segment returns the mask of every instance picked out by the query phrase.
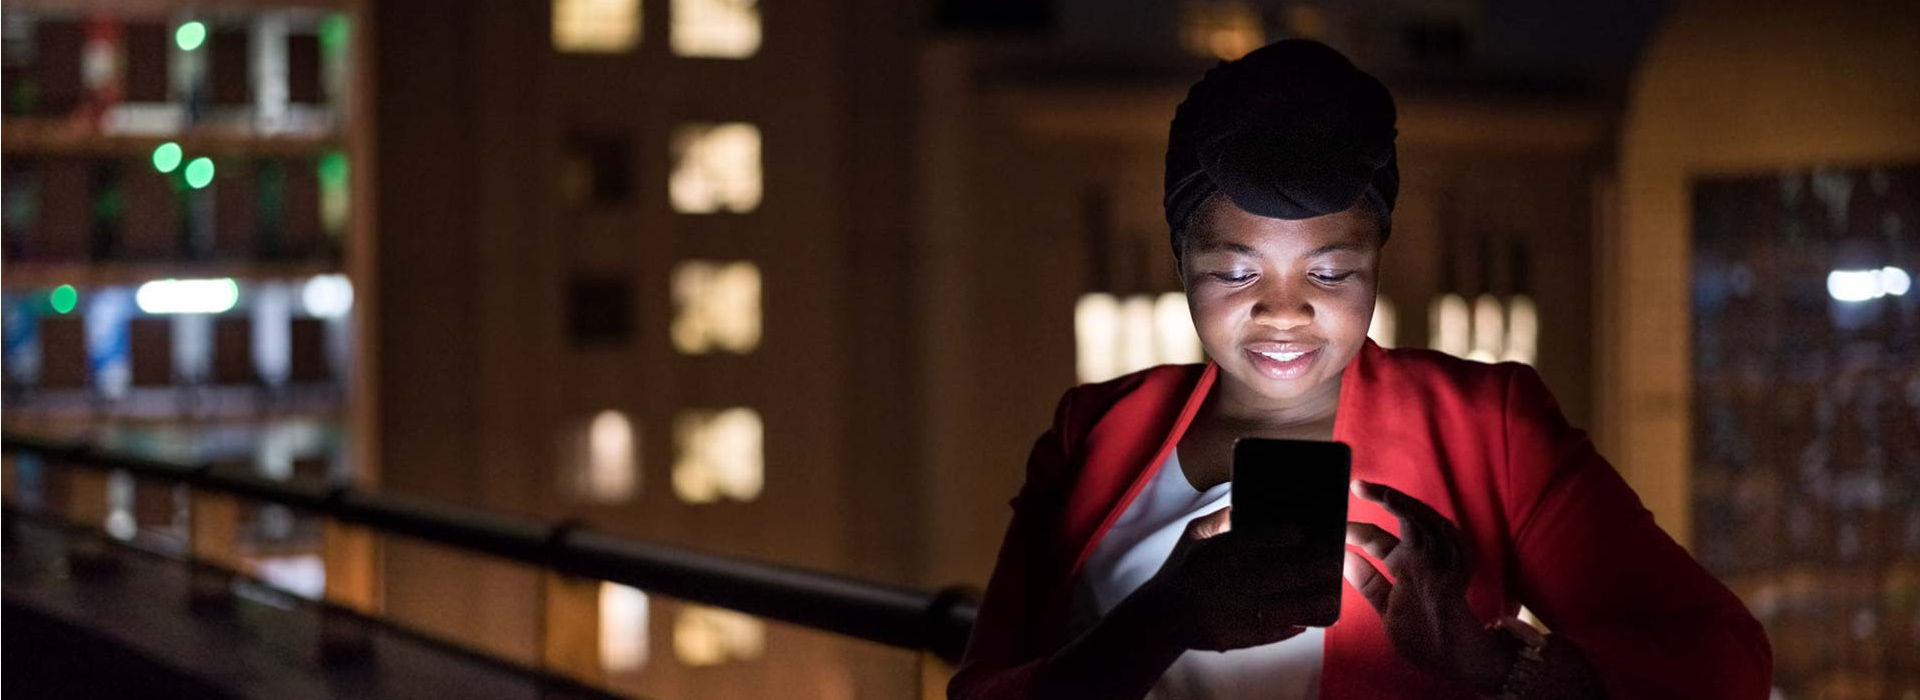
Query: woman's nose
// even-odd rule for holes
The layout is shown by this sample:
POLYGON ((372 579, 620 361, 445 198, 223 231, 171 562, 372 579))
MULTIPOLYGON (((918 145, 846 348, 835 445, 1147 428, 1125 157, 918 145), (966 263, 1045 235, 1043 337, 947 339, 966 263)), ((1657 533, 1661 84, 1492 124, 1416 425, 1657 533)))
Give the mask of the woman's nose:
POLYGON ((1256 302, 1252 311, 1253 321, 1281 329, 1286 329, 1306 325, 1312 322, 1314 315, 1311 299, 1294 285, 1282 282, 1268 284, 1256 302))

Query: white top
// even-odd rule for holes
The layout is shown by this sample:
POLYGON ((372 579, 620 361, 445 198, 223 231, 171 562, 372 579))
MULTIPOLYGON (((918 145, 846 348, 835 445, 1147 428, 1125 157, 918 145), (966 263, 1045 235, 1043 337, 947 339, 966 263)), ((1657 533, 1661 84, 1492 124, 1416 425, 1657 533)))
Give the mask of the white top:
MULTIPOLYGON (((1200 493, 1186 477, 1174 448, 1154 476, 1109 529, 1086 561, 1074 597, 1073 630, 1077 636, 1158 571, 1190 520, 1231 504, 1231 480, 1200 493)), ((1145 697, 1149 700, 1302 700, 1317 698, 1325 630, 1309 627, 1303 634, 1273 644, 1223 652, 1190 650, 1181 655, 1145 697)))

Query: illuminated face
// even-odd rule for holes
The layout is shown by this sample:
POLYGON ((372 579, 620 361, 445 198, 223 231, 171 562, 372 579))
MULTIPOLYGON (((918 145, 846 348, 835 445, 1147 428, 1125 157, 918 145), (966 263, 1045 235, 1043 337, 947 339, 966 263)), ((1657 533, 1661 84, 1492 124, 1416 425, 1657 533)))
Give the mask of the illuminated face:
POLYGON ((1196 330, 1208 355, 1219 365, 1224 391, 1255 407, 1285 410, 1337 394, 1337 379, 1364 343, 1375 303, 1380 245, 1375 217, 1364 207, 1302 220, 1270 218, 1247 213, 1220 196, 1203 210, 1183 243, 1181 267, 1196 330))

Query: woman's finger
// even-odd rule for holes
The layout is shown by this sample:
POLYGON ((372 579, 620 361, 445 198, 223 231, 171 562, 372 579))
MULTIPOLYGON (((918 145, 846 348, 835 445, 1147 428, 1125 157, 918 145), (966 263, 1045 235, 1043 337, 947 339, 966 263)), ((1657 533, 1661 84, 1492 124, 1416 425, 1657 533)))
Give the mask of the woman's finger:
POLYGON ((1206 539, 1232 530, 1230 516, 1231 506, 1229 505, 1204 515, 1198 516, 1188 521, 1186 529, 1187 539, 1206 539))
POLYGON ((1412 549, 1420 551, 1425 559, 1436 569, 1447 570, 1465 558, 1459 550, 1463 544, 1456 534, 1453 523, 1427 504, 1392 487, 1376 483, 1360 481, 1356 483, 1355 493, 1366 499, 1377 503, 1398 519, 1402 526, 1400 536, 1412 549))
POLYGON ((1377 504, 1398 520, 1401 526, 1399 538, 1411 548, 1418 549, 1426 545, 1427 535, 1427 524, 1421 520, 1418 514, 1404 507, 1404 503, 1395 497, 1399 492, 1384 485, 1365 481, 1355 481, 1352 489, 1354 493, 1364 499, 1377 504))
POLYGON ((1377 560, 1384 562, 1400 543, 1400 539, 1377 525, 1370 523, 1349 521, 1346 527, 1345 544, 1358 547, 1377 560))
POLYGON ((1349 551, 1345 553, 1343 577, 1379 614, 1386 615, 1393 585, 1375 565, 1357 553, 1349 551))

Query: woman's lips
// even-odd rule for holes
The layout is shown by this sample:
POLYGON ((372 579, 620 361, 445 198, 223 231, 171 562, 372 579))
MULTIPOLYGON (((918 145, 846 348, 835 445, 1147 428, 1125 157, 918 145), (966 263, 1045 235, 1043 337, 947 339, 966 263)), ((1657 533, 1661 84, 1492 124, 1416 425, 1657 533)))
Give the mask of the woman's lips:
POLYGON ((1259 343, 1245 348, 1244 351, 1255 368, 1262 373, 1274 379, 1289 380, 1300 378, 1305 375, 1317 357, 1319 347, 1293 343, 1259 343))

